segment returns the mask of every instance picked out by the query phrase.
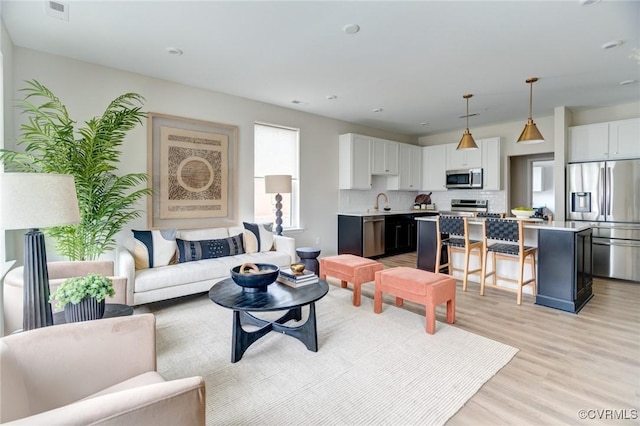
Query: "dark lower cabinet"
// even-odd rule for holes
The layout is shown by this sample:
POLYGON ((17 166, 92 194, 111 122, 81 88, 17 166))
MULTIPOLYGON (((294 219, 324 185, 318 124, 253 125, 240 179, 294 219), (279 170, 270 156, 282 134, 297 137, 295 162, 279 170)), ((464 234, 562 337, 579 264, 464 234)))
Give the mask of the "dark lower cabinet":
POLYGON ((592 254, 592 230, 588 229, 578 232, 540 229, 538 235, 538 293, 536 297, 536 304, 576 313, 593 297, 592 288, 592 267, 593 263, 592 254))
MULTIPOLYGON (((396 214, 388 214, 384 215, 384 249, 384 255, 374 256, 374 258, 411 252, 416 250, 418 238, 418 225, 415 217, 438 215, 433 212, 420 212, 418 213, 396 214)), ((361 216, 338 215, 338 254, 351 254, 363 256, 363 242, 364 234, 361 216)))
POLYGON ((363 252, 363 234, 362 217, 357 216, 339 215, 338 218, 338 254, 351 254, 359 256, 362 256, 363 252))
POLYGON ((415 249, 415 219, 410 215, 393 215, 385 218, 385 255, 391 255, 409 252, 415 249))

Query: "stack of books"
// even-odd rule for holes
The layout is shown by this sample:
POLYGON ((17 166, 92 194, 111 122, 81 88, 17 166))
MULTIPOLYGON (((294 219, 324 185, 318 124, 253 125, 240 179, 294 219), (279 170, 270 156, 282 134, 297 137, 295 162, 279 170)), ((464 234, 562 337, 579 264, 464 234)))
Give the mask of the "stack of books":
POLYGON ((284 284, 295 288, 305 286, 311 284, 317 283, 319 280, 317 275, 312 271, 306 269, 300 273, 295 273, 289 268, 281 269, 278 277, 277 281, 284 284))

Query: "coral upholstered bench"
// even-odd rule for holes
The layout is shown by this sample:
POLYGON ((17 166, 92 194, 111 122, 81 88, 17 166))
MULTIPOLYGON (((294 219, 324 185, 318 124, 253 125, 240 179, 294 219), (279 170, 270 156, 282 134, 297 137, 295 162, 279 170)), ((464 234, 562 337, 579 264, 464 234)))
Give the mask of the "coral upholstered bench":
POLYGON ((436 306, 443 303, 447 302, 446 315, 446 322, 455 323, 455 305, 456 283, 454 278, 445 274, 435 273, 407 267, 397 267, 376 272, 375 277, 374 312, 381 313, 383 293, 387 293, 396 296, 396 306, 402 306, 403 298, 426 306, 426 333, 435 334, 436 306))
POLYGON ((325 280, 327 276, 335 277, 341 280, 341 286, 346 289, 348 281, 353 283, 353 306, 360 306, 361 300, 361 285, 364 283, 374 281, 376 272, 383 270, 383 265, 377 261, 349 254, 320 258, 320 279, 325 280))

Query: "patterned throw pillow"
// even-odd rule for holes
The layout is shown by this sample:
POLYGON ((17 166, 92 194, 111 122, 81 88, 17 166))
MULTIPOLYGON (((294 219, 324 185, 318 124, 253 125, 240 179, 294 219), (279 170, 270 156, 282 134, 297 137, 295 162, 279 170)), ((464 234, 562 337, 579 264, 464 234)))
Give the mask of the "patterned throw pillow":
POLYGON ((176 229, 168 229, 166 230, 146 230, 142 231, 136 230, 132 230, 135 240, 135 244, 133 253, 136 269, 145 269, 169 265, 174 260, 176 253, 176 243, 175 239, 177 231, 176 229))
POLYGON ((191 241, 179 239, 176 240, 178 248, 180 263, 235 255, 244 253, 243 244, 243 234, 237 235, 222 239, 191 241))
POLYGON ((273 245, 273 238, 272 223, 268 223, 260 224, 243 222, 245 230, 244 234, 245 252, 250 254, 251 253, 270 251, 273 245))

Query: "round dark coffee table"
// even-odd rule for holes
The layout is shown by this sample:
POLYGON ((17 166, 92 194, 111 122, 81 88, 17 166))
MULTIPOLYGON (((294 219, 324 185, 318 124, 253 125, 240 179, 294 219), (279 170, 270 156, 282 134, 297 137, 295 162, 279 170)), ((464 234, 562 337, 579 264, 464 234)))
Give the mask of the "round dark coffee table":
POLYGON ((265 292, 246 292, 230 278, 215 284, 209 291, 209 298, 215 303, 223 307, 233 310, 231 363, 239 361, 250 345, 271 331, 282 333, 293 337, 303 342, 309 351, 317 352, 318 347, 315 308, 315 302, 325 296, 329 289, 328 284, 321 279, 318 283, 297 288, 293 288, 277 282, 270 284, 265 292), (248 312, 270 312, 288 310, 284 315, 273 321, 264 320, 253 316, 248 312), (304 324, 295 327, 283 325, 287 322, 292 320, 302 320, 302 307, 309 304, 309 316, 304 324), (244 330, 241 325, 253 325, 261 328, 250 332, 244 330))
POLYGON ((321 252, 320 248, 308 247, 302 247, 297 249, 296 250, 296 254, 299 256, 301 263, 305 264, 305 268, 313 272, 317 275, 319 275, 319 263, 317 259, 321 252))
MULTIPOLYGON (((109 318, 124 316, 129 316, 133 314, 134 308, 130 306, 122 304, 105 304, 105 312, 102 319, 109 318)), ((64 314, 64 310, 59 312, 54 313, 53 318, 54 325, 65 324, 66 322, 64 314)))

